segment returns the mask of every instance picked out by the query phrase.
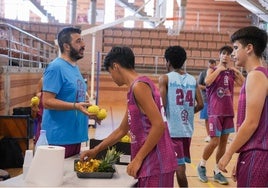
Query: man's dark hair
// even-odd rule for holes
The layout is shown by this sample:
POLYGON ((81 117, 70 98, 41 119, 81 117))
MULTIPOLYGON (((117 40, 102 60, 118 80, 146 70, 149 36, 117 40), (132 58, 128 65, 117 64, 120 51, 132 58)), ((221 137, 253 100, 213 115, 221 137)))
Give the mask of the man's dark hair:
POLYGON ((63 44, 65 43, 70 44, 71 42, 71 34, 76 33, 81 34, 81 30, 80 28, 72 27, 66 27, 62 29, 58 34, 57 38, 59 47, 61 52, 64 52, 63 44))
POLYGON ((112 48, 105 58, 104 61, 104 66, 107 72, 110 66, 111 67, 114 62, 115 64, 115 62, 119 64, 123 67, 127 69, 134 69, 135 67, 135 57, 133 52, 131 49, 131 48, 124 46, 114 46, 116 47, 112 47, 112 48))
POLYGON ((230 46, 226 45, 222 47, 221 47, 219 51, 220 55, 223 51, 226 51, 228 54, 232 54, 233 50, 234 49, 230 46))
POLYGON ((254 49, 254 52, 257 57, 261 57, 266 47, 267 43, 267 35, 266 31, 258 28, 259 27, 253 26, 247 26, 249 27, 245 27, 238 30, 234 33, 232 34, 231 38, 231 42, 233 43, 236 41, 240 42, 244 48, 247 44, 252 44, 254 49))
POLYGON ((174 69, 177 69, 181 68, 184 64, 186 60, 187 56, 186 52, 183 47, 179 46, 172 46, 168 47, 165 51, 164 58, 165 56, 166 61, 170 63, 174 69))

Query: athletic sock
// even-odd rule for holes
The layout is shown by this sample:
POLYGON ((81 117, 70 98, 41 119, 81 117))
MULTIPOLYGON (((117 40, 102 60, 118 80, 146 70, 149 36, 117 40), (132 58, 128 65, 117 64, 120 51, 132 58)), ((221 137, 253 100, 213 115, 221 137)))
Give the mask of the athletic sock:
POLYGON ((221 172, 220 169, 219 169, 217 164, 216 163, 214 170, 215 174, 217 174, 221 172))
POLYGON ((205 167, 206 165, 206 160, 202 159, 201 158, 200 165, 200 166, 205 167))

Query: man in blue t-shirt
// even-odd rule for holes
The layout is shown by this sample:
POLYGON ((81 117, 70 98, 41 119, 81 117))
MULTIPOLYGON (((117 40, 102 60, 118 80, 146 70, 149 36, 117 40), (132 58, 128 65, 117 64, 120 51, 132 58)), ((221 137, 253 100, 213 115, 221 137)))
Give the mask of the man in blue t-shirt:
POLYGON ((43 76, 43 101, 44 109, 42 123, 42 129, 46 130, 48 142, 51 145, 57 145, 65 147, 65 157, 69 157, 80 153, 81 142, 84 142, 88 140, 88 117, 90 116, 95 117, 95 115, 88 113, 86 107, 91 104, 85 102, 87 88, 84 80, 77 65, 77 60, 78 60, 84 57, 85 44, 81 36, 81 30, 73 27, 67 27, 60 31, 57 38, 60 51, 61 51, 61 56, 53 60, 46 69, 43 76))

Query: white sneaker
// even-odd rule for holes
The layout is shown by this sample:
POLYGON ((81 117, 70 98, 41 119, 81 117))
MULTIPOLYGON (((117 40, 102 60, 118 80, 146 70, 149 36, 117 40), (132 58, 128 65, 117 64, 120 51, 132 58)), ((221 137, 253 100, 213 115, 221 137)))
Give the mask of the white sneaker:
POLYGON ((210 142, 210 138, 211 140, 210 136, 206 136, 208 137, 205 137, 204 141, 206 142, 210 142))

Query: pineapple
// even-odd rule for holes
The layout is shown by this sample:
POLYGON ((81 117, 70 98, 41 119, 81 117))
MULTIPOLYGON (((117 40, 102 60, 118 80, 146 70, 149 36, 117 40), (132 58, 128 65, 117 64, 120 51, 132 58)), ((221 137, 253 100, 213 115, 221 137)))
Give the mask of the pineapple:
POLYGON ((108 149, 105 157, 101 160, 97 171, 100 172, 113 172, 115 171, 113 167, 113 166, 119 158, 123 153, 121 152, 116 151, 116 148, 114 147, 110 148, 112 149, 108 148, 108 149))
POLYGON ((91 159, 87 161, 77 161, 75 164, 75 171, 83 173, 102 172, 115 172, 115 170, 113 167, 113 166, 119 158, 121 154, 123 154, 122 152, 118 152, 115 147, 110 148, 112 149, 108 148, 106 155, 102 160, 92 159, 91 159))

